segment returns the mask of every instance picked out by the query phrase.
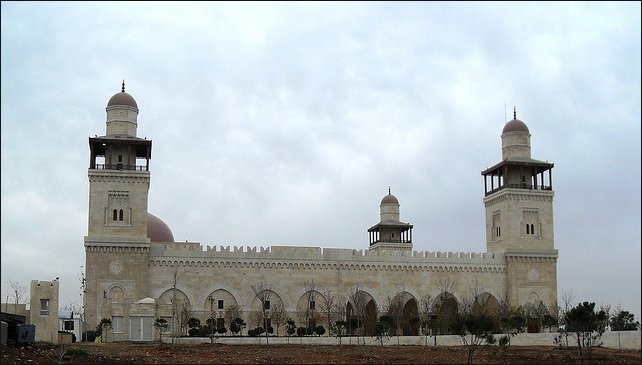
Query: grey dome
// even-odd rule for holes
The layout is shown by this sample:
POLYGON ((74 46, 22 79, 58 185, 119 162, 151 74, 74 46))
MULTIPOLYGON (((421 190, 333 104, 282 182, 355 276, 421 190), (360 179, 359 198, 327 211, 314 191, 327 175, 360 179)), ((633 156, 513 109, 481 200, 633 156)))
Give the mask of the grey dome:
POLYGON ((525 132, 529 133, 529 130, 526 124, 522 121, 517 119, 514 119, 505 124, 505 125, 503 129, 502 134, 509 132, 525 132))
POLYGON ((399 201, 398 200, 394 195, 390 194, 389 194, 385 196, 384 197, 381 201, 381 204, 395 204, 399 205, 399 201))

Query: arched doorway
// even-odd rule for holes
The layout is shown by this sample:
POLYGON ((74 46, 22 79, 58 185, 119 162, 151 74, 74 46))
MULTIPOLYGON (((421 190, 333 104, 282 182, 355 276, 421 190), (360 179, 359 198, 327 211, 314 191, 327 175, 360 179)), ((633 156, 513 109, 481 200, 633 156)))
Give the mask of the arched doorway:
POLYGON ((188 328, 187 323, 192 314, 192 306, 186 294, 179 289, 169 289, 160 295, 156 303, 157 317, 166 319, 169 326, 163 333, 171 333, 177 335, 188 335, 188 328))
POLYGON ((436 316, 436 320, 434 325, 438 334, 450 334, 454 333, 451 327, 458 314, 458 304, 454 295, 448 292, 443 292, 436 297, 433 307, 433 312, 436 316))
POLYGON ((488 292, 484 292, 476 297, 472 309, 474 314, 483 314, 488 317, 492 318, 494 330, 499 330, 499 306, 498 302, 494 296, 488 292))
POLYGON ((418 335, 419 331, 419 323, 418 306, 417 301, 413 295, 405 291, 397 293, 394 297, 388 297, 385 314, 391 318, 390 329, 390 334, 397 335, 402 335, 406 336, 411 335, 418 335))
POLYGON ((232 321, 233 321, 238 317, 240 317, 240 307, 235 297, 226 289, 218 289, 208 294, 203 305, 204 310, 199 313, 200 319, 208 333, 212 334, 223 329, 230 329, 232 321))
POLYGON ((346 320, 348 327, 347 331, 351 335, 362 335, 371 336, 373 335, 377 320, 377 305, 373 297, 365 291, 359 290, 351 295, 347 304, 346 305, 346 320))
POLYGON ((419 333, 419 319, 417 302, 414 297, 409 299, 406 303, 403 308, 403 314, 401 324, 402 332, 404 336, 417 336, 419 333))

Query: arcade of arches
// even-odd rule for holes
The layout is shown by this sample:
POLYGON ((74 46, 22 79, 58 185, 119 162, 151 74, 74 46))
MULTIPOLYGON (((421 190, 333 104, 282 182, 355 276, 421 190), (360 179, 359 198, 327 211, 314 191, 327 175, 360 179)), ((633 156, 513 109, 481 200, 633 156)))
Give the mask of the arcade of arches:
MULTIPOLYGON (((367 291, 359 290, 350 295, 345 304, 337 303, 331 311, 333 321, 345 319, 346 333, 352 335, 373 335, 378 318, 385 315, 391 318, 390 334, 415 336, 421 334, 422 318, 432 320, 429 333, 448 334, 452 332, 446 324, 459 313, 465 303, 460 303, 454 295, 446 291, 439 294, 433 299, 417 298, 405 291, 387 298, 386 302, 378 303, 367 291)), ((237 317, 243 318, 251 327, 263 326, 260 321, 262 306, 266 309, 265 313, 268 318, 268 325, 276 326, 283 325, 272 320, 275 311, 286 307, 278 293, 270 290, 264 290, 253 298, 249 311, 241 311, 239 302, 228 290, 220 289, 211 292, 202 308, 209 308, 209 310, 195 310, 186 294, 179 289, 169 289, 162 293, 156 303, 157 316, 170 320, 174 316, 179 322, 186 322, 189 317, 199 318, 203 324, 210 318, 214 318, 217 326, 229 328, 230 322, 237 317), (230 314, 230 308, 236 309, 230 314)), ((295 313, 287 312, 287 317, 295 319, 298 326, 313 327, 327 324, 327 301, 323 294, 316 290, 308 290, 298 300, 295 313)), ((485 292, 478 295, 471 307, 472 311, 481 311, 490 316, 497 316, 498 301, 492 294, 485 292)), ((116 287, 110 290, 108 311, 118 305, 123 299, 122 289, 116 287)), ((424 321, 423 326, 429 326, 424 321)))

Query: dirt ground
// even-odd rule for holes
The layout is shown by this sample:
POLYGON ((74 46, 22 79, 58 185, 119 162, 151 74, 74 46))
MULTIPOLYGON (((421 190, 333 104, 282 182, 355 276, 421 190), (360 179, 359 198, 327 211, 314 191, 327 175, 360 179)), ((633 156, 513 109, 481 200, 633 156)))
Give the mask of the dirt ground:
MULTIPOLYGON (((233 345, 211 344, 186 345, 118 343, 76 343, 65 346, 40 343, 29 346, 1 346, 1 364, 56 364, 61 363, 86 364, 277 364, 466 364, 467 349, 461 346, 441 347, 407 346, 365 346, 351 345, 335 346, 313 345, 233 345)), ((479 348, 472 361, 476 364, 581 364, 575 348, 561 348, 550 346, 511 346, 503 353, 496 347, 479 348)), ((602 348, 595 348, 591 359, 585 360, 585 364, 641 364, 641 352, 637 350, 622 350, 602 348)))

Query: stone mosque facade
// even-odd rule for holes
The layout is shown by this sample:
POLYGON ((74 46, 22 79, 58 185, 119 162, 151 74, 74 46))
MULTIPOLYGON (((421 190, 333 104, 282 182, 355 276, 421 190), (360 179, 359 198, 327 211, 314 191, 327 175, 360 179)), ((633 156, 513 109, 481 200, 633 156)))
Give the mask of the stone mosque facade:
POLYGON ((554 246, 552 163, 532 159, 529 127, 515 117, 504 125, 501 136, 502 160, 483 172, 486 224, 486 251, 482 253, 413 251, 412 224, 400 221, 400 201, 388 191, 380 203, 380 221, 367 229, 370 245, 353 249, 290 246, 250 247, 209 247, 196 242, 175 242, 171 230, 162 220, 148 212, 152 141, 137 137, 139 107, 134 98, 126 92, 124 82, 122 90, 111 97, 106 105, 106 133, 102 136, 90 137, 88 232, 84 239, 86 255, 86 274, 84 308, 88 329, 94 328, 104 317, 113 320, 109 340, 151 341, 160 337, 153 325, 156 318, 167 318, 171 331, 181 331, 181 316, 186 310, 204 324, 208 318, 216 318, 215 324, 229 328, 229 312, 244 319, 248 329, 258 327, 253 323, 264 311, 270 322, 276 310, 285 310, 298 326, 306 326, 311 319, 327 328, 327 308, 332 304, 332 320, 349 320, 361 309, 365 331, 390 303, 398 303, 403 309, 403 323, 397 331, 409 335, 418 335, 417 319, 425 302, 435 311, 463 308, 472 292, 491 306, 507 300, 512 306, 541 301, 546 305, 557 306, 557 251, 554 246))

